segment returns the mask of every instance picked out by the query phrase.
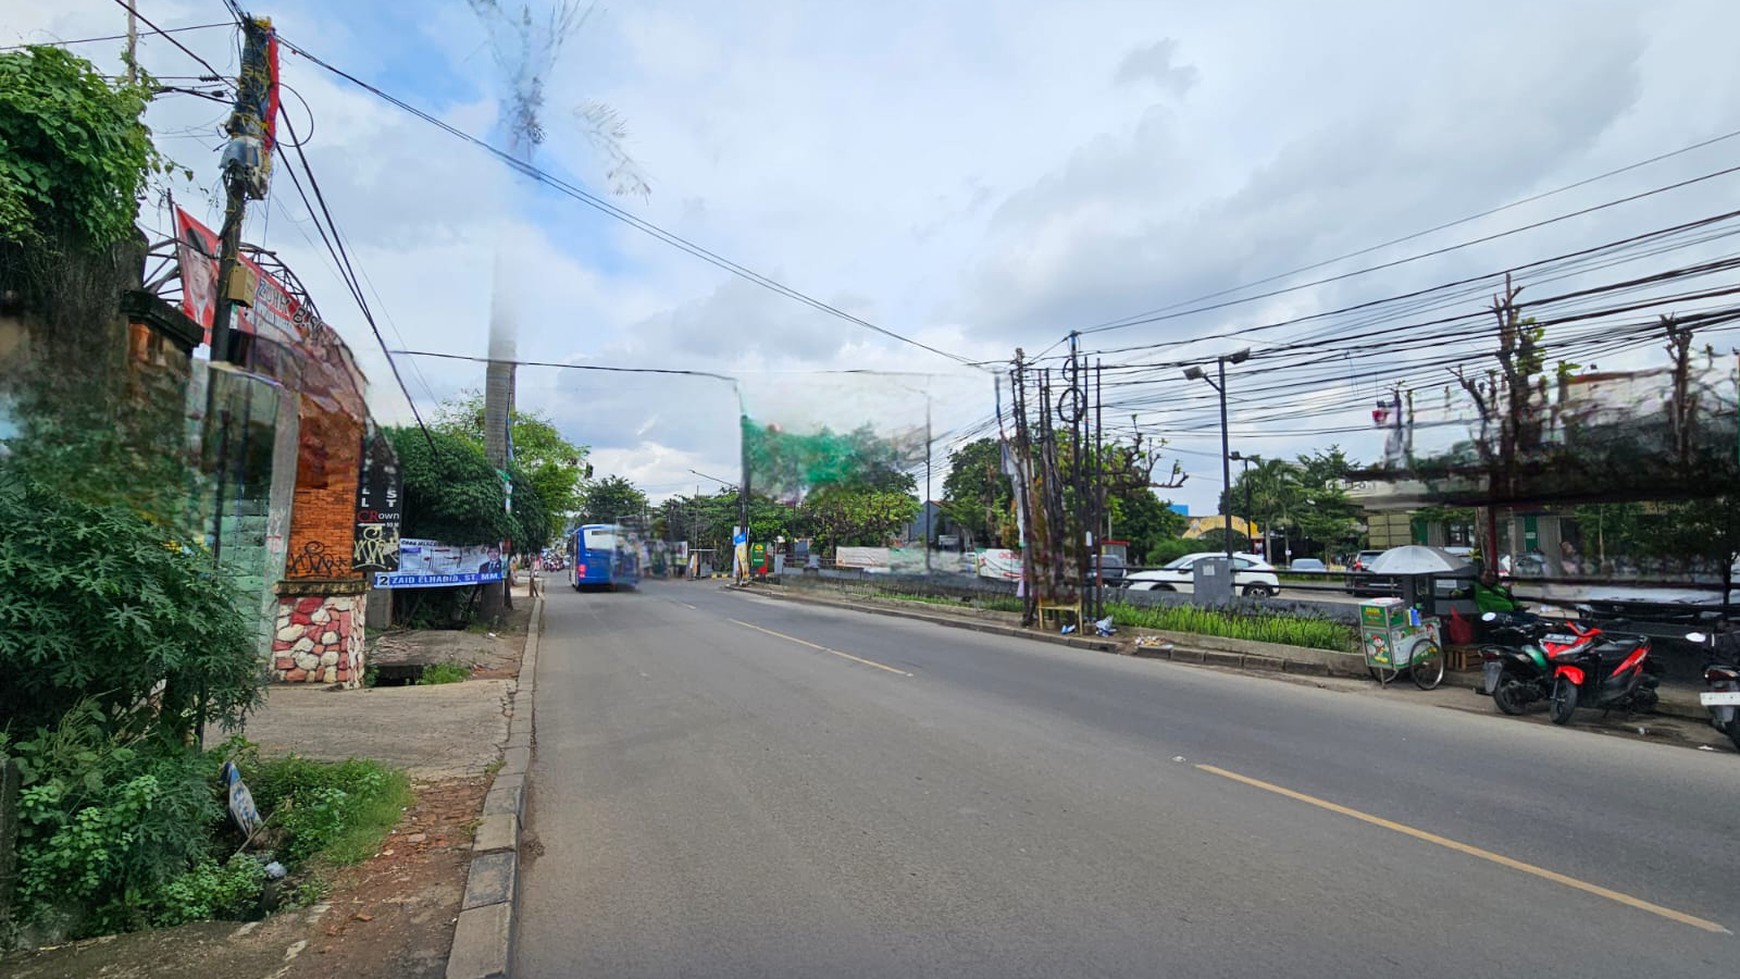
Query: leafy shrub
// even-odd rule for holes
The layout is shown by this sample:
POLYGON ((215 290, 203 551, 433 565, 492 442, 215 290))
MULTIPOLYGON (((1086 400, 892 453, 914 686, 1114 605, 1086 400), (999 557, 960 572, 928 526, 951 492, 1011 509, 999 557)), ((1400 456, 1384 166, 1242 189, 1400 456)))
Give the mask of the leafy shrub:
POLYGON ((8 151, 0 156, 0 240, 31 243, 46 237, 75 236, 83 243, 101 246, 133 233, 138 200, 150 173, 167 167, 140 120, 150 90, 148 85, 111 85, 90 62, 55 47, 35 46, 0 55, 0 142, 8 151))
POLYGON ((1203 540, 1188 540, 1181 538, 1166 538, 1155 542, 1150 546, 1145 556, 1147 565, 1161 566, 1188 554, 1216 549, 1203 540))
POLYGON ((465 665, 457 663, 441 663, 427 666, 416 681, 420 685, 437 685, 461 682, 469 677, 470 671, 465 665))
POLYGON ((233 601, 228 583, 214 573, 210 554, 170 537, 154 524, 122 506, 81 503, 49 485, 0 470, 0 599, 0 671, 8 680, 0 686, 0 726, 18 732, 53 726, 83 699, 99 704, 98 721, 111 729, 139 731, 159 724, 172 738, 184 735, 206 720, 234 727, 258 703, 265 667, 254 651, 246 619, 233 601))
POLYGON ((436 539, 459 546, 510 539, 534 547, 554 536, 554 524, 527 475, 511 462, 506 468, 512 482, 513 512, 507 511, 501 475, 486 458, 482 445, 449 430, 391 427, 384 429, 398 456, 403 484, 404 536, 436 539))
POLYGON ((265 866, 257 858, 237 853, 222 865, 212 858, 201 859, 193 869, 167 882, 150 903, 146 918, 153 927, 167 927, 191 921, 213 918, 228 920, 248 919, 257 916, 266 877, 265 866))
POLYGON ((24 918, 49 929, 80 935, 140 926, 165 886, 208 858, 224 816, 216 794, 219 760, 174 741, 153 737, 124 739, 107 731, 96 705, 87 702, 72 709, 60 724, 7 748, 19 762, 22 786, 18 809, 18 874, 15 896, 24 918))

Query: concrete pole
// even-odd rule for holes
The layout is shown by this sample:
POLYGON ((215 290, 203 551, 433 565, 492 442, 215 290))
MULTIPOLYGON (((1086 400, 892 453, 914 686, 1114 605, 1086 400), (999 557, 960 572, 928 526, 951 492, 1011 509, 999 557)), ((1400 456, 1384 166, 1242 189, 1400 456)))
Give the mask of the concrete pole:
MULTIPOLYGON (((1230 453, 1226 388, 1225 358, 1218 358, 1217 362, 1219 383, 1218 387, 1222 449, 1221 457, 1223 473, 1223 486, 1225 490, 1222 495, 1221 515, 1223 519, 1223 535, 1228 563, 1228 574, 1233 575, 1233 546, 1230 534, 1230 515, 1231 505, 1230 453)), ((1236 594, 1236 576, 1233 576, 1235 596, 1236 594)))

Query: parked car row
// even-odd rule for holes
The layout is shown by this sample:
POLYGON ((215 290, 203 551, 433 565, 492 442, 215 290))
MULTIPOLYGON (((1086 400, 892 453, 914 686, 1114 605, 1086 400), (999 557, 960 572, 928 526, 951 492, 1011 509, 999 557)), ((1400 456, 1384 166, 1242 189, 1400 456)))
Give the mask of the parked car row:
MULTIPOLYGON (((1435 589, 1445 598, 1472 586, 1472 568, 1467 549, 1411 547, 1360 551, 1354 556, 1342 585, 1349 594, 1394 594, 1400 591, 1399 576, 1427 572, 1439 576, 1435 589), (1389 566, 1379 560, 1389 555, 1389 566)), ((1122 557, 1106 554, 1094 568, 1105 585, 1137 591, 1171 591, 1186 594, 1193 593, 1197 564, 1206 559, 1225 557, 1222 551, 1189 553, 1155 569, 1131 571, 1122 557)), ((1281 589, 1279 569, 1258 555, 1240 552, 1233 555, 1236 594, 1247 597, 1274 597, 1281 589)), ((1336 580, 1321 559, 1303 558, 1293 561, 1287 571, 1325 575, 1324 584, 1334 588, 1336 580)))

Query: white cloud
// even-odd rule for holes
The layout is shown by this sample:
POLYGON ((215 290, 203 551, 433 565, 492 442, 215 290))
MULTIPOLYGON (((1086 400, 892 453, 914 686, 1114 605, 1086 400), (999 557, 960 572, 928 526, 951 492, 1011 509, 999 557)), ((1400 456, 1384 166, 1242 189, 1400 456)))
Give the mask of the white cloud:
MULTIPOLYGON (((614 106, 630 128, 626 147, 652 179, 652 199, 623 205, 721 254, 879 324, 972 358, 1008 358, 1017 344, 1033 353, 1070 329, 1226 288, 1430 226, 1730 129, 1740 110, 1740 69, 1724 49, 1740 11, 1716 0, 1676 0, 1641 9, 1619 2, 1414 6, 1369 2, 1134 5, 1125 2, 847 5, 755 0, 729 5, 648 1, 595 14, 549 82, 542 164, 569 179, 600 186, 602 165, 571 112, 592 98, 614 106)), ((959 372, 952 364, 778 297, 551 192, 530 190, 489 157, 287 53, 283 76, 314 109, 309 155, 359 266, 376 288, 390 345, 483 354, 499 237, 512 241, 523 359, 728 371, 858 368, 959 372)), ((734 475, 737 404, 718 382, 526 369, 519 380, 523 404, 547 411, 608 470, 693 490, 685 469, 734 475)), ((285 0, 273 15, 286 36, 474 134, 491 132, 499 86, 478 26, 463 3, 337 6, 332 0, 285 0)), ((1090 345, 1177 341, 1399 291, 1719 210, 1734 187, 1720 182, 1409 267, 1209 315, 1088 338, 1090 345)), ((303 208, 280 174, 273 208, 256 208, 248 233, 283 251, 365 365, 382 415, 404 416, 384 361, 322 250, 303 240, 303 208)), ((1518 224, 1716 167, 1720 147, 1327 270, 1334 271, 1518 224)), ((1148 424, 1164 425, 1201 475, 1182 496, 1199 510, 1213 505, 1218 441, 1212 402, 1176 383, 1144 392, 1148 424)), ((213 219, 217 106, 183 96, 164 98, 150 116, 167 147, 200 174, 177 198, 213 219)), ((104 0, 0 0, 0 41, 119 33, 120 8, 104 0)), ((918 399, 862 397, 844 380, 835 398, 813 397, 790 375, 746 374, 760 402, 818 419, 853 408, 908 426, 918 399)), ((989 379, 971 375, 937 382, 936 429, 955 430, 992 412, 989 379)), ((422 360, 403 365, 419 402, 481 384, 482 365, 422 360)), ((1238 428, 1357 427, 1364 411, 1273 424, 1259 405, 1235 411, 1238 428)), ((1369 459, 1375 437, 1262 439, 1252 451, 1297 452, 1334 440, 1369 459)), ((234 69, 233 38, 223 30, 178 35, 224 70, 234 69)), ((190 73, 190 61, 161 39, 145 39, 144 63, 163 76, 190 73)), ((148 14, 164 26, 206 22, 217 7, 164 0, 148 14)), ((80 49, 112 65, 118 42, 80 49)), ((1318 383, 1325 405, 1345 379, 1318 383)))
POLYGON ((1178 44, 1175 38, 1165 38, 1152 44, 1136 48, 1127 54, 1114 73, 1113 80, 1119 84, 1131 84, 1145 81, 1153 84, 1163 92, 1176 96, 1183 96, 1198 80, 1198 72, 1192 65, 1174 65, 1178 44))

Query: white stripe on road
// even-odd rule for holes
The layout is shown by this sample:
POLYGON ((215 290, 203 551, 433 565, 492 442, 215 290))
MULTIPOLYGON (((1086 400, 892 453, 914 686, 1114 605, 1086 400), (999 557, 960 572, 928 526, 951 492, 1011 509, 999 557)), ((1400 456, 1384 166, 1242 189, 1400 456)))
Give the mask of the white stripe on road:
POLYGON ((888 665, 860 657, 736 619, 728 619, 733 623, 779 638, 855 662, 901 676, 911 678, 913 674, 888 665))
POLYGON ((1716 934, 1732 934, 1727 928, 1713 921, 1664 907, 1648 901, 1502 855, 1293 790, 1211 765, 1197 764, 1199 770, 1377 826, 1571 888, 1716 934))

